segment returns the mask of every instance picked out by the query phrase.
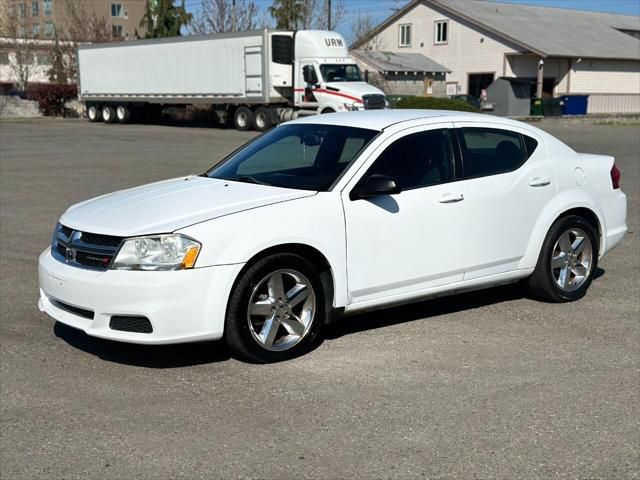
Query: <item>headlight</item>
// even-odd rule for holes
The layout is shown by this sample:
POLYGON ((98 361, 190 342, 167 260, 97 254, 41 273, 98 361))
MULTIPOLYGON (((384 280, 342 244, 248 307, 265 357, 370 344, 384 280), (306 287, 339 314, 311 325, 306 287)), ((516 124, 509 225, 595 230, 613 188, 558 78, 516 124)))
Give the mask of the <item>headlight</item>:
POLYGON ((113 262, 111 268, 126 270, 177 270, 193 268, 201 247, 200 243, 188 237, 178 234, 161 235, 131 238, 124 241, 113 262))
POLYGON ((344 105, 345 109, 349 111, 353 111, 364 110, 364 104, 360 102, 354 102, 352 103, 345 103, 344 105))

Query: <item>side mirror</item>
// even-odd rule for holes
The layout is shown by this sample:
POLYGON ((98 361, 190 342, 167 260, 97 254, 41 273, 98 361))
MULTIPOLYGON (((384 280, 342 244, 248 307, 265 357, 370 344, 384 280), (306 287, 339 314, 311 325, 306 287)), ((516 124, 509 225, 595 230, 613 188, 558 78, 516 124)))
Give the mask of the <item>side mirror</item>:
POLYGON ((350 195, 351 200, 365 199, 377 196, 397 194, 401 192, 401 188, 396 183, 394 179, 386 175, 378 174, 374 174, 367 178, 364 184, 354 189, 350 195))
POLYGON ((312 84, 314 85, 318 83, 318 80, 316 72, 313 66, 311 65, 307 65, 303 67, 303 76, 305 83, 312 84))

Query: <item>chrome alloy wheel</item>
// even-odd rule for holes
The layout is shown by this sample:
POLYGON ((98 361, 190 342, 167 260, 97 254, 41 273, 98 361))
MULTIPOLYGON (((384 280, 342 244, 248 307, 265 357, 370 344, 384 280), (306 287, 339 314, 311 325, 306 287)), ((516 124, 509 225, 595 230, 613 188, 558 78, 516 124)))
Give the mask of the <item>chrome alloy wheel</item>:
POLYGON ((249 119, 247 114, 245 112, 241 112, 236 116, 236 121, 238 128, 246 128, 248 124, 249 119))
POLYGON ((585 231, 580 228, 572 228, 562 234, 559 238, 554 247, 551 262, 551 268, 553 277, 559 287, 566 292, 571 292, 580 288, 589 277, 593 263, 593 249, 591 240, 585 231))
POLYGON ((299 272, 287 269, 274 271, 260 281, 251 294, 248 307, 247 316, 250 331, 255 341, 265 349, 273 351, 282 351, 290 349, 296 345, 307 335, 314 320, 316 309, 316 297, 311 282, 299 272))

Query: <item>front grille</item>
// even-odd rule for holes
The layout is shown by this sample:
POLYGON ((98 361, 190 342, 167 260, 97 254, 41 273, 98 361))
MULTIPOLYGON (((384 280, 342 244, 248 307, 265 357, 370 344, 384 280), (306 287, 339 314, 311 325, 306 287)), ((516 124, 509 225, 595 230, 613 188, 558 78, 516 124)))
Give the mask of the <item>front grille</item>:
POLYGON ((364 106, 365 110, 369 110, 382 109, 386 108, 385 96, 378 94, 373 94, 369 95, 364 95, 363 98, 364 106))
POLYGON ((50 303, 56 307, 69 313, 88 319, 93 320, 94 316, 94 312, 90 310, 85 309, 67 304, 51 297, 49 297, 50 303))
POLYGON ((143 316, 111 316, 109 327, 113 330, 138 333, 144 333, 148 334, 154 332, 150 320, 143 316))
POLYGON ((54 233, 52 244, 52 255, 58 260, 67 264, 81 268, 100 270, 107 270, 124 237, 120 237, 79 231, 63 225, 58 224, 54 233))

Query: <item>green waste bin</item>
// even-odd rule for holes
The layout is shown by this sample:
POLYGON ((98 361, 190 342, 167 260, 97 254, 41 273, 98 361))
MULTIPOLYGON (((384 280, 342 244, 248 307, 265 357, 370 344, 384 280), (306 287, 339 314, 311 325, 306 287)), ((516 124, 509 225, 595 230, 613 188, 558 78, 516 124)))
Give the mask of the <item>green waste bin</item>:
POLYGON ((534 116, 542 116, 544 111, 543 108, 543 103, 541 99, 534 99, 532 100, 531 109, 531 115, 534 116))
POLYGON ((542 104, 543 112, 544 116, 562 116, 562 102, 561 98, 546 98, 542 100, 542 104))

